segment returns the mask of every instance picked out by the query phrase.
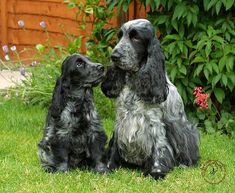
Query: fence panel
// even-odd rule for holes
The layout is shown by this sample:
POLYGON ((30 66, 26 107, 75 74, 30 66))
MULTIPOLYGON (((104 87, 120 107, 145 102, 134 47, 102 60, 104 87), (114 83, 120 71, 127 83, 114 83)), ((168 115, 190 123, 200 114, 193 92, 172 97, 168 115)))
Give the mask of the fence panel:
MULTIPOLYGON (((32 49, 35 45, 40 43, 44 45, 48 36, 49 36, 51 45, 62 45, 66 46, 69 42, 65 35, 65 33, 71 34, 75 36, 83 35, 84 37, 82 43, 81 52, 85 52, 85 46, 86 36, 90 34, 92 30, 92 26, 88 19, 87 27, 88 28, 84 31, 78 29, 82 22, 82 18, 76 18, 76 9, 69 10, 66 3, 62 0, 0 0, 0 46, 6 45, 10 46, 15 45, 18 51, 23 50, 25 47, 27 51, 21 53, 21 58, 28 58, 32 57, 33 53, 32 49), (39 24, 41 21, 45 21, 47 26, 47 32, 46 34, 39 24), (23 29, 18 27, 18 21, 22 19, 25 23, 25 27, 23 29)), ((127 20, 136 18, 145 17, 145 11, 142 6, 134 1, 130 7, 127 14, 122 14, 122 18, 124 19, 120 20, 121 17, 114 17, 110 22, 110 26, 117 26, 121 23, 127 20)), ((1 48, 0 53, 0 57, 2 58, 5 56, 1 48)), ((14 58, 11 52, 10 58, 14 58)))

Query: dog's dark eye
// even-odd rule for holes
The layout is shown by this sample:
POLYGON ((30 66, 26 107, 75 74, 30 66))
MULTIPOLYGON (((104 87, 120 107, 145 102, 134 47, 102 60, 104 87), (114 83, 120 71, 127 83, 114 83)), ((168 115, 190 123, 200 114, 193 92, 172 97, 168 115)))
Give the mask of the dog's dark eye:
POLYGON ((79 59, 76 61, 76 65, 78 68, 83 67, 85 66, 85 62, 83 60, 79 59))
POLYGON ((131 30, 129 34, 129 38, 133 41, 138 42, 142 39, 141 38, 138 33, 134 28, 133 30, 131 30))

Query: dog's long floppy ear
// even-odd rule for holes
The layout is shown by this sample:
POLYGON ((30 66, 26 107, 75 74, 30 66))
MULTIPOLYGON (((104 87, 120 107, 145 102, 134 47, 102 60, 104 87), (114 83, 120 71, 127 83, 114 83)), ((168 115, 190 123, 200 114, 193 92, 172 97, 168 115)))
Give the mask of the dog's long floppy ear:
POLYGON ((107 72, 104 80, 101 85, 101 86, 102 91, 107 97, 114 98, 118 97, 125 83, 125 71, 121 70, 121 69, 114 66, 109 66, 107 70, 107 72))
POLYGON ((59 116, 61 112, 64 108, 65 104, 65 99, 68 94, 69 87, 68 89, 69 83, 69 77, 66 78, 66 64, 68 61, 69 57, 67 57, 63 62, 62 66, 61 75, 58 79, 57 78, 56 84, 54 88, 52 99, 51 112, 53 117, 55 117, 59 116))
POLYGON ((154 37, 150 43, 149 41, 148 51, 148 55, 146 61, 146 62, 137 73, 136 77, 135 75, 133 86, 136 91, 138 96, 143 100, 146 102, 151 103, 160 103, 166 100, 168 93, 168 89, 166 77, 165 66, 165 61, 164 56, 160 47, 160 44, 158 40, 154 37))
POLYGON ((70 76, 68 70, 69 72, 69 67, 68 62, 69 64, 69 58, 71 57, 67 57, 63 62, 62 64, 61 77, 60 77, 62 85, 61 84, 62 88, 62 91, 66 92, 62 94, 68 94, 68 92, 70 84, 70 76))

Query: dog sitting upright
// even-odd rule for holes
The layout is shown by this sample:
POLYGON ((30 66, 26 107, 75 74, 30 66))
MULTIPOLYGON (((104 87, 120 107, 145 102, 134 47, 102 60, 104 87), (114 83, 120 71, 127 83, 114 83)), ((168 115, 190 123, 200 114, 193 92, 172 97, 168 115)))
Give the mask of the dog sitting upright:
POLYGON ((101 126, 100 122, 93 100, 93 92, 91 88, 99 84, 104 75, 104 67, 100 64, 91 62, 88 58, 80 54, 76 54, 66 58, 62 65, 62 74, 58 79, 54 88, 52 102, 47 115, 43 138, 38 144, 39 150, 39 156, 43 169, 48 172, 64 171, 68 171, 69 169, 87 165, 92 168, 95 172, 104 173, 109 171, 105 164, 103 159, 104 155, 104 148, 107 138, 104 131, 101 126))

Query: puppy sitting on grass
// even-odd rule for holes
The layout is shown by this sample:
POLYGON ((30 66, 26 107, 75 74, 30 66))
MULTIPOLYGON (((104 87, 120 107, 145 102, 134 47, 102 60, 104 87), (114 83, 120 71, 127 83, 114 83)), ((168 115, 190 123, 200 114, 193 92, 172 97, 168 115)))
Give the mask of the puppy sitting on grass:
POLYGON ((85 166, 91 167, 95 172, 104 173, 109 171, 104 162, 104 148, 107 138, 100 122, 93 100, 93 93, 92 88, 100 83, 104 75, 104 67, 100 64, 91 62, 88 58, 80 54, 76 54, 66 58, 62 65, 62 73, 56 83, 53 93, 52 103, 48 111, 43 138, 38 144, 39 150, 39 156, 41 164, 44 170, 48 172, 54 172, 59 171, 64 172, 70 169, 85 166))

